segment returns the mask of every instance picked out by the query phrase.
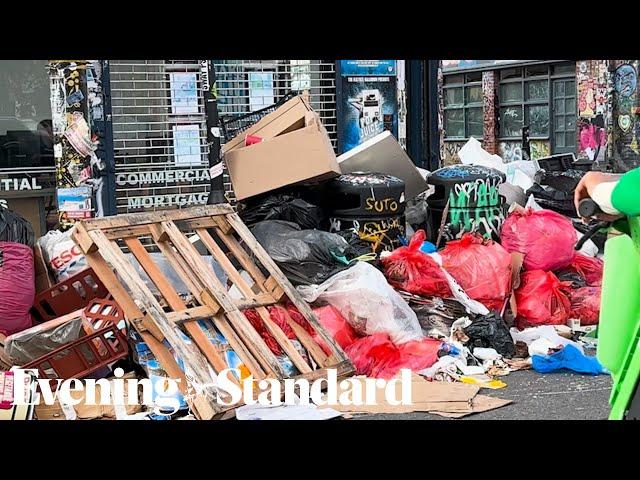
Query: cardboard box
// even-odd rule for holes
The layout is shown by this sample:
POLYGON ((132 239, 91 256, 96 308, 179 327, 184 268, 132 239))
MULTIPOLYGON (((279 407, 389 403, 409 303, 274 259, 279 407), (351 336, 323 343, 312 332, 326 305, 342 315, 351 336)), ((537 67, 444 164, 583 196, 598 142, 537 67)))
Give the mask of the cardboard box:
POLYGON ((297 96, 285 103, 275 111, 265 116, 255 124, 232 139, 226 142, 222 149, 224 155, 237 148, 245 147, 245 140, 248 135, 260 137, 264 141, 285 133, 299 129, 305 126, 305 117, 308 113, 313 111, 307 101, 301 96, 297 96))
POLYGON ((382 173, 395 176, 405 182, 405 200, 410 200, 428 188, 427 182, 397 141, 389 131, 385 131, 366 141, 338 157, 338 162, 342 173, 351 173, 359 171, 382 173))
POLYGON ((340 175, 340 170, 329 138, 318 116, 311 111, 307 111, 302 119, 305 124, 300 124, 299 112, 294 115, 282 115, 277 118, 278 128, 273 128, 274 121, 255 131, 246 133, 261 136, 264 141, 245 147, 233 148, 225 153, 225 160, 237 199, 241 200, 282 187, 299 183, 326 180, 340 175), (282 132, 273 136, 276 131, 282 132), (283 117, 289 118, 284 122, 283 117))
MULTIPOLYGON (((71 397, 81 402, 74 406, 62 407, 57 398, 52 406, 44 404, 42 394, 40 397, 40 402, 35 408, 35 413, 38 420, 74 420, 78 419, 83 420, 102 419, 114 419, 117 417, 114 405, 86 405, 85 400, 86 390, 81 392, 75 391, 71 392, 71 397)), ((128 416, 142 411, 142 405, 123 405, 123 409, 128 416)), ((100 384, 96 384, 96 398, 101 399, 101 388, 100 384)), ((135 378, 134 372, 129 372, 122 377, 123 380, 135 378)), ((127 391, 125 388, 124 395, 125 400, 128 399, 127 391)))

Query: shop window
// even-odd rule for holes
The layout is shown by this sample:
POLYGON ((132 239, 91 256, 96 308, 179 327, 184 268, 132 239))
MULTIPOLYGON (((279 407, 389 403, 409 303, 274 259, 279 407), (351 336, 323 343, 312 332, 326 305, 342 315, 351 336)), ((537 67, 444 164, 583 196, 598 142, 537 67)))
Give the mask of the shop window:
POLYGON ((480 71, 472 73, 445 76, 444 83, 444 126, 446 139, 467 139, 471 137, 482 139, 483 135, 483 106, 482 75, 480 71))
POLYGON ((47 69, 47 61, 39 60, 0 60, 0 168, 23 168, 49 166, 54 166, 49 80, 47 69))
POLYGON ((530 138, 549 138, 549 92, 550 88, 549 67, 545 65, 535 65, 522 68, 503 70, 500 75, 499 104, 500 137, 504 139, 520 139, 522 135, 522 125, 529 125, 530 138))

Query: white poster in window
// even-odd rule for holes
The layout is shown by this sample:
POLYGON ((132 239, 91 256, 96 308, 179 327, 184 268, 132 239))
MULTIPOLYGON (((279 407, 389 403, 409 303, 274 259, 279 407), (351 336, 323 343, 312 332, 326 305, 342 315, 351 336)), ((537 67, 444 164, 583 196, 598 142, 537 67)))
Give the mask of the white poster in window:
POLYGON ((250 111, 254 111, 273 105, 275 102, 273 80, 273 72, 249 72, 249 95, 250 111))
POLYGON ((170 81, 172 114, 178 114, 176 115, 198 113, 197 77, 195 73, 170 73, 170 81))
POLYGON ((198 125, 173 125, 174 155, 176 165, 186 165, 201 164, 200 129, 198 125))

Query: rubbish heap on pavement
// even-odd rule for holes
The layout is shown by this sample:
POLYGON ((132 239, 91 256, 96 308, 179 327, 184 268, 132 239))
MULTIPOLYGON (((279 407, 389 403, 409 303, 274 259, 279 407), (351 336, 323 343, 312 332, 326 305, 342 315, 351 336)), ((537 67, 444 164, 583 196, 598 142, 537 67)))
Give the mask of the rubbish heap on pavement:
MULTIPOLYGON (((12 367, 35 368, 46 378, 113 378, 118 367, 130 378, 149 378, 154 386, 170 376, 189 374, 201 380, 223 368, 239 368, 238 382, 246 378, 310 376, 339 364, 343 375, 392 379, 404 368, 412 369, 413 407, 399 407, 379 401, 377 407, 233 406, 237 418, 328 418, 361 414, 423 411, 454 418, 504 406, 511 401, 479 394, 479 390, 506 388, 510 372, 527 368, 542 373, 565 369, 587 374, 606 373, 595 358, 584 353, 593 346, 593 333, 598 321, 603 266, 602 247, 589 240, 576 252, 575 246, 585 230, 572 211, 571 194, 585 167, 553 166, 553 159, 504 163, 499 156, 488 154, 473 137, 459 153, 462 163, 430 172, 418 169, 390 133, 385 132, 336 158, 324 127, 303 96, 297 96, 265 115, 256 123, 226 141, 223 152, 238 201, 237 214, 227 205, 111 217, 80 223, 71 231, 53 231, 36 240, 29 222, 8 210, 0 212, 0 400, 12 367), (152 236, 155 243, 141 244, 143 235, 152 236)), ((207 409, 181 391, 173 394, 180 410, 170 417, 142 407, 37 406, 34 410, 0 405, 0 417, 50 419, 224 418, 229 412, 204 413, 207 409)))

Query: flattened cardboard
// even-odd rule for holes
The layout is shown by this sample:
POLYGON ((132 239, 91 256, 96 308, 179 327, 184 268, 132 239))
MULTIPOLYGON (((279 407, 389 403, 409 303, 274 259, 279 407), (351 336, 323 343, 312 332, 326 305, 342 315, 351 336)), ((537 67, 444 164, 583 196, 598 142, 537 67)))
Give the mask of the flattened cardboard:
MULTIPOLYGON (((391 405, 385 400, 384 390, 376 389, 376 405, 355 406, 351 405, 326 405, 340 412, 361 413, 400 413, 440 411, 454 413, 472 413, 472 399, 476 396, 480 389, 479 385, 446 382, 428 381, 418 375, 412 375, 412 405, 391 405)), ((396 383, 396 398, 400 398, 401 385, 396 383)), ((358 380, 364 383, 364 377, 358 377, 351 380, 358 380)))
POLYGON ((446 411, 431 411, 431 413, 450 418, 461 418, 468 415, 488 411, 502 407, 512 403, 512 400, 503 399, 482 395, 476 395, 472 401, 472 411, 467 413, 457 413, 446 411))
POLYGON ((319 181, 335 177, 341 173, 329 138, 324 128, 315 114, 306 114, 304 119, 308 126, 275 137, 247 147, 234 149, 225 154, 225 160, 231 179, 236 199, 241 200, 285 186, 303 182, 319 181))
POLYGON ((410 200, 427 189, 428 185, 407 154, 389 131, 385 131, 338 157, 338 163, 343 173, 350 173, 358 171, 365 171, 389 174, 402 179, 405 183, 405 199, 410 200))

